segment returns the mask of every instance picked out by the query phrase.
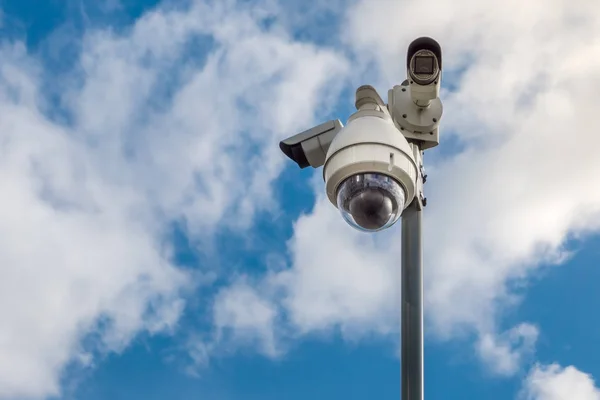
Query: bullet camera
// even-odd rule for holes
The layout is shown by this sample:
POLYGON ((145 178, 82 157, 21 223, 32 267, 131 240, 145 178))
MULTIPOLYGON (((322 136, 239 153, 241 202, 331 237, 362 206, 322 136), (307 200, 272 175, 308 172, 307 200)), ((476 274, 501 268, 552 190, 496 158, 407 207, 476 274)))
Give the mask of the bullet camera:
POLYGON ((280 148, 284 154, 297 163, 300 168, 305 168, 309 166, 317 168, 324 164, 326 154, 333 139, 343 126, 339 120, 333 120, 312 128, 306 131, 280 142, 280 148))
POLYGON ((396 126, 409 141, 419 143, 422 151, 439 145, 439 125, 443 112, 443 106, 439 94, 441 86, 442 72, 442 54, 440 45, 433 39, 426 37, 422 37, 415 40, 409 45, 407 53, 407 79, 400 85, 394 86, 388 93, 388 107, 396 126))
POLYGON ((430 105, 431 101, 439 97, 439 92, 441 85, 442 57, 441 47, 435 40, 428 37, 422 37, 413 41, 409 46, 407 53, 407 72, 411 96, 414 102, 419 106, 426 107, 430 105))
POLYGON ((404 209, 414 201, 422 202, 422 151, 438 144, 438 126, 442 113, 441 102, 438 97, 441 78, 442 59, 440 46, 431 38, 419 38, 409 45, 407 57, 407 80, 400 86, 396 86, 388 92, 388 103, 386 105, 372 86, 363 86, 356 90, 356 111, 344 127, 339 120, 330 121, 282 141, 279 148, 302 168, 309 166, 316 168, 322 166, 326 192, 331 203, 339 209, 344 219, 352 226, 362 231, 378 231, 392 226, 400 217, 404 209))

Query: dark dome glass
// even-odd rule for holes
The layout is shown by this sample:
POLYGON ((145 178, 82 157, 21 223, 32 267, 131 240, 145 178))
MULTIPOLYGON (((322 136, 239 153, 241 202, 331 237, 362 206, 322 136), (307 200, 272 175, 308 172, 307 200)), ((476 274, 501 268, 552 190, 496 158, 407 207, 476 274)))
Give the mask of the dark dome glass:
POLYGON ((405 197, 404 190, 394 179, 382 174, 367 173, 355 175, 346 179, 339 187, 337 197, 338 208, 347 222, 354 227, 363 231, 378 231, 389 227, 397 221, 404 208, 405 197))

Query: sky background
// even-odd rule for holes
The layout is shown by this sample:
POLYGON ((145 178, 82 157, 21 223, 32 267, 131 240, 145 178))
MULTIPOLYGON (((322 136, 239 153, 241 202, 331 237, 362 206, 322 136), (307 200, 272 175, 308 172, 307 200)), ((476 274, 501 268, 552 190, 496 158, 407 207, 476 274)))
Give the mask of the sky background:
POLYGON ((0 0, 0 375, 0 400, 182 399, 399 399, 399 225, 373 236, 353 231, 325 198, 321 170, 300 170, 280 153, 277 142, 321 122, 352 114, 355 87, 370 83, 387 99, 387 89, 405 79, 405 50, 412 39, 425 35, 438 39, 444 51, 443 117, 440 146, 426 153, 428 207, 425 214, 426 398, 436 399, 600 400, 594 377, 600 376, 598 297, 600 246, 600 119, 600 6, 596 0, 517 1, 437 0, 432 3, 403 0, 258 1, 0 0))

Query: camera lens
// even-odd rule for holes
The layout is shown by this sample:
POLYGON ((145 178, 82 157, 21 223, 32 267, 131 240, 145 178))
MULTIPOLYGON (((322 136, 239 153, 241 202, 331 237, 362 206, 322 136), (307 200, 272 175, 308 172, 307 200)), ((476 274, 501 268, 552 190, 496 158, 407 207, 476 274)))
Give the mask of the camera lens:
POLYGON ((439 74, 439 66, 435 54, 429 50, 420 50, 412 56, 409 66, 410 66, 410 74, 412 79, 417 83, 421 85, 427 85, 433 83, 437 78, 439 74))
POLYGON ((369 174, 358 174, 348 178, 340 185, 337 195, 337 205, 344 219, 352 226, 362 231, 372 232, 382 230, 391 226, 398 220, 404 208, 405 196, 403 188, 393 179, 385 175, 373 173, 369 174))
POLYGON ((435 64, 435 60, 433 56, 415 56, 415 74, 424 75, 432 75, 434 72, 435 64))

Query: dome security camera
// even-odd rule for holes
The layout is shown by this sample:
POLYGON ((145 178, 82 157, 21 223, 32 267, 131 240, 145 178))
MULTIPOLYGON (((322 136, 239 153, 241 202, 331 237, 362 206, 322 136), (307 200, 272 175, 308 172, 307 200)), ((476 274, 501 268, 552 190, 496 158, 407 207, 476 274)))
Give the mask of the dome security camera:
POLYGON ((331 203, 339 209, 344 219, 352 226, 363 231, 378 231, 389 227, 397 221, 407 205, 411 203, 415 195, 418 167, 410 145, 394 124, 391 117, 376 91, 371 86, 363 86, 357 90, 357 112, 351 116, 346 126, 340 130, 329 146, 323 171, 327 195, 331 203))

